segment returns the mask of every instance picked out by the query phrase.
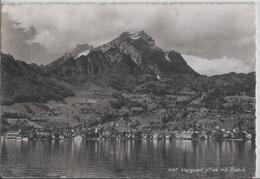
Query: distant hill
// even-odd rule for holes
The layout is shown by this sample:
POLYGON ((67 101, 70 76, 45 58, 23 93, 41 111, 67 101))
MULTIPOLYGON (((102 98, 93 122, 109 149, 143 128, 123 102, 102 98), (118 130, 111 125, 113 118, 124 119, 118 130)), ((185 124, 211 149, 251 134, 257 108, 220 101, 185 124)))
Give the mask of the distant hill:
POLYGON ((73 92, 69 89, 63 86, 58 85, 56 82, 46 77, 44 77, 41 69, 38 65, 34 64, 28 64, 22 61, 16 60, 13 57, 13 56, 1 53, 1 100, 2 104, 11 104, 14 102, 35 101, 42 102, 51 99, 61 99, 68 96, 73 96, 73 92))

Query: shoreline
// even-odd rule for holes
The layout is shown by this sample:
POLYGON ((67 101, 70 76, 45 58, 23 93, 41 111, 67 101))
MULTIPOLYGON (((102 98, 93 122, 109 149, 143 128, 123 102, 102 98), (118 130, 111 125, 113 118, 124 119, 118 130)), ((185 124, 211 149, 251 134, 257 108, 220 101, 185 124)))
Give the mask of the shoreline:
POLYGON ((254 142, 256 140, 250 139, 252 140, 246 139, 210 139, 153 139, 135 138, 106 138, 100 139, 94 138, 82 139, 81 141, 77 141, 74 139, 50 139, 52 140, 44 139, 31 139, 27 140, 19 139, 20 140, 14 139, 9 139, 1 138, 0 142, 1 141, 4 141, 2 142, 9 141, 25 142, 32 141, 41 141, 45 142, 46 141, 50 142, 55 141, 53 142, 66 141, 73 141, 77 142, 92 141, 133 141, 131 140, 140 141, 176 141, 180 140, 185 141, 217 141, 215 142, 222 141, 250 141, 254 142))

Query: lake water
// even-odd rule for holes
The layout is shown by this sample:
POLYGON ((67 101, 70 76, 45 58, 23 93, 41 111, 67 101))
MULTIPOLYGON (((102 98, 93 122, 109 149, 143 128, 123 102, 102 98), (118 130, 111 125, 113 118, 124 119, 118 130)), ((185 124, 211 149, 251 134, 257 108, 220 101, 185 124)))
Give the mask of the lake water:
POLYGON ((218 142, 212 141, 191 141, 187 140, 163 141, 125 140, 127 141, 86 141, 79 143, 71 141, 50 142, 44 141, 33 141, 23 142, 9 141, 1 142, 0 150, 1 154, 1 165, 0 169, 1 175, 10 177, 21 176, 56 177, 157 177, 200 178, 237 178, 244 177, 248 178, 254 176, 255 170, 255 144, 250 141, 222 141, 218 142))

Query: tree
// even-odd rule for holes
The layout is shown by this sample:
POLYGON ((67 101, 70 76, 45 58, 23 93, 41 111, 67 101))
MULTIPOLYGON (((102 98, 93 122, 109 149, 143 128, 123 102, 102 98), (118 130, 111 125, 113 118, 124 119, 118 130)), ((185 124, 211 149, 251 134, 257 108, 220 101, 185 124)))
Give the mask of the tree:
POLYGON ((10 125, 7 119, 3 118, 2 117, 1 123, 4 125, 9 126, 10 125))

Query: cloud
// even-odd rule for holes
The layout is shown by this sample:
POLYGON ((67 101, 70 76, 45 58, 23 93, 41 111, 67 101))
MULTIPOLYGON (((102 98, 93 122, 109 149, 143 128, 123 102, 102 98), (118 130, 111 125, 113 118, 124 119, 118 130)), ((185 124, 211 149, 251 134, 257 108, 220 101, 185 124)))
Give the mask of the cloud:
POLYGON ((37 42, 28 43, 29 41, 33 39, 37 32, 33 26, 27 29, 22 28, 17 26, 20 25, 16 22, 9 19, 8 18, 7 14, 3 13, 2 12, 2 17, 1 24, 3 28, 1 30, 1 42, 3 46, 1 50, 3 52, 12 54, 16 59, 27 61, 27 62, 32 63, 45 64, 50 62, 50 59, 54 59, 58 54, 54 54, 49 52, 48 51, 41 43, 37 42))
POLYGON ((244 73, 248 73, 253 71, 252 67, 251 65, 246 63, 242 60, 241 59, 227 58, 227 57, 212 59, 209 60, 209 59, 199 57, 192 55, 182 55, 187 63, 187 64, 191 66, 194 70, 203 75, 209 75, 207 76, 218 75, 223 74, 231 72, 244 73))
MULTIPOLYGON (((74 4, 65 5, 59 4, 49 5, 37 4, 32 5, 28 4, 18 6, 4 5, 2 11, 8 14, 11 19, 18 23, 16 28, 21 28, 28 32, 33 27, 36 33, 31 37, 25 40, 28 45, 35 44, 39 44, 46 49, 48 53, 57 55, 57 57, 72 49, 78 44, 87 43, 96 46, 106 43, 125 31, 138 30, 144 30, 154 38, 159 46, 166 50, 175 50, 184 54, 197 56, 209 59, 213 59, 226 57, 233 60, 239 59, 243 61, 254 69, 255 61, 255 8, 253 4, 227 4, 223 5, 217 4, 178 4, 166 5, 160 4, 154 5, 150 4, 128 4, 124 5, 120 4, 82 4, 78 5, 74 4)), ((8 35, 9 31, 5 31, 4 35, 8 35)), ((5 50, 5 42, 3 46, 5 50)))

